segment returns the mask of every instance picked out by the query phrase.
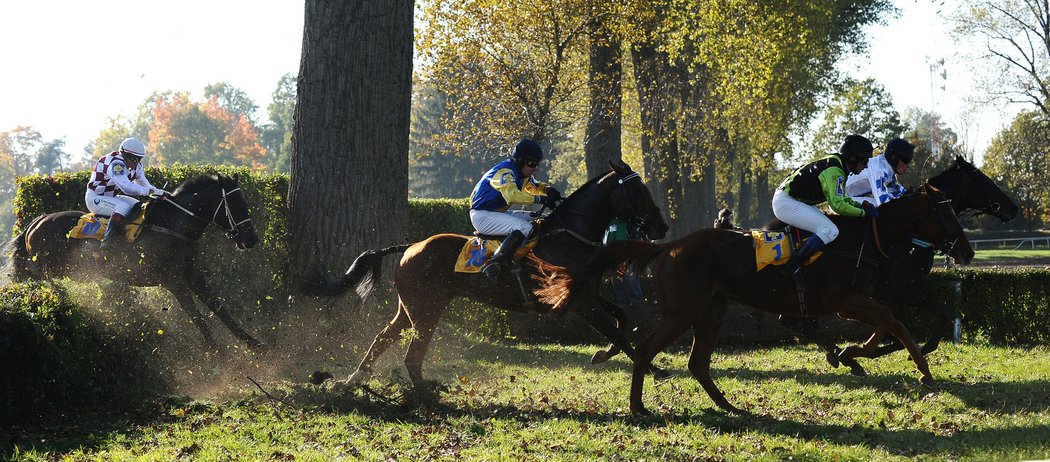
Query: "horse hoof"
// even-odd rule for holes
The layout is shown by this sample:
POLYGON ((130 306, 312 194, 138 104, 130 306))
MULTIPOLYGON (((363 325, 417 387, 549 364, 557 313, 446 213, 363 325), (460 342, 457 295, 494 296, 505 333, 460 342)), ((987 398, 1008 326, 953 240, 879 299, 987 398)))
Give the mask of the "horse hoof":
POLYGON ((920 378, 920 383, 928 388, 932 390, 937 390, 937 381, 930 376, 924 376, 920 378))
POLYGON ((250 350, 258 352, 264 349, 266 345, 262 342, 254 338, 252 338, 247 341, 247 345, 250 350))
POLYGON ((326 388, 333 394, 339 396, 347 395, 354 386, 349 380, 341 380, 339 381, 332 381, 326 388))
POLYGON ((855 376, 860 377, 866 377, 867 375, 865 370, 859 365, 855 365, 850 367, 850 373, 855 376))
POLYGON ((838 358, 837 354, 829 352, 825 357, 827 362, 834 368, 838 368, 841 364, 838 358))
POLYGON ((658 368, 653 368, 652 373, 653 377, 655 381, 660 382, 671 378, 673 376, 668 371, 658 368))
POLYGON ((592 364, 600 364, 605 362, 609 359, 608 352, 604 350, 596 351, 590 360, 592 364))
POLYGON ((371 377, 371 373, 364 370, 358 369, 345 380, 345 382, 352 385, 356 385, 364 383, 368 381, 371 377))

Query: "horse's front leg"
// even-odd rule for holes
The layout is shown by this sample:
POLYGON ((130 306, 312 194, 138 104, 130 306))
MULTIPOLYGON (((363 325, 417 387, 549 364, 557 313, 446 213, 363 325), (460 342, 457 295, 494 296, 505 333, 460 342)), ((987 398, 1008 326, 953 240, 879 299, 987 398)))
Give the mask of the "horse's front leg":
MULTIPOLYGON (((604 308, 597 307, 593 304, 584 305, 579 303, 572 309, 598 332, 612 342, 613 348, 621 350, 633 361, 637 361, 637 354, 611 316, 606 313, 604 308)), ((668 378, 670 374, 664 370, 649 364, 647 371, 652 372, 654 379, 661 380, 668 378)), ((595 293, 595 297, 583 297, 582 300, 598 300, 601 305, 601 298, 595 293)))
MULTIPOLYGON (((616 325, 616 329, 623 333, 627 324, 627 319, 625 311, 616 304, 606 299, 605 297, 599 296, 599 302, 604 309, 614 318, 616 325)), ((614 344, 610 343, 606 349, 598 351, 593 355, 591 360, 592 364, 602 364, 618 354, 622 351, 619 347, 614 344)))
POLYGON ((245 331, 235 319, 229 314, 220 298, 198 271, 191 270, 187 272, 190 283, 189 286, 192 290, 224 324, 236 338, 246 343, 249 348, 255 350, 262 348, 264 344, 260 341, 245 331))

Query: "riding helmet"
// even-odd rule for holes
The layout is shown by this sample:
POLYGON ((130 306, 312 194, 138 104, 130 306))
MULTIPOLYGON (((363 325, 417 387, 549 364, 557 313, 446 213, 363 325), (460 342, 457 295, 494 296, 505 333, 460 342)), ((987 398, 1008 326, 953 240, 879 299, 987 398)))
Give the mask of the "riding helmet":
POLYGON ((862 159, 871 158, 874 148, 869 139, 860 135, 852 134, 845 137, 844 141, 839 150, 840 154, 845 157, 852 157, 862 159))
POLYGON ((146 148, 142 142, 135 138, 126 138, 121 142, 119 150, 122 154, 133 156, 140 159, 146 156, 146 148))
POLYGON ((885 151, 885 156, 892 166, 898 159, 908 164, 912 161, 916 147, 906 140, 899 138, 895 138, 888 142, 885 151))
POLYGON ((543 151, 539 144, 532 140, 527 138, 524 138, 515 145, 513 152, 512 157, 516 159, 524 159, 542 161, 543 159, 543 151))

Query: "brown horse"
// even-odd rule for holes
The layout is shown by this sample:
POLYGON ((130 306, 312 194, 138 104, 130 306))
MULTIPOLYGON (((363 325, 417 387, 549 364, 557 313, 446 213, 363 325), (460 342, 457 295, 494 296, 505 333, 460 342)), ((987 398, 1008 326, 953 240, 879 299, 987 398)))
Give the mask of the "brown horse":
POLYGON ((833 313, 874 326, 876 332, 861 346, 848 346, 842 354, 848 358, 871 355, 886 333, 896 336, 907 348, 921 375, 921 382, 930 386, 933 381, 928 365, 905 326, 893 316, 888 308, 873 301, 867 295, 878 271, 878 265, 860 264, 861 260, 874 260, 878 240, 893 242, 910 232, 943 249, 962 264, 968 264, 974 255, 951 206, 936 189, 924 185, 919 192, 884 205, 877 220, 832 216, 842 232, 839 238, 826 248, 823 256, 804 269, 807 286, 803 313, 794 281, 773 268, 756 271, 754 242, 748 233, 724 229, 703 229, 678 240, 664 244, 627 241, 614 243, 598 252, 590 262, 574 269, 543 268, 556 272, 558 277, 547 281, 537 293, 541 300, 558 308, 574 304, 576 293, 589 293, 598 275, 627 263, 650 265, 661 312, 659 324, 640 344, 635 356, 629 407, 633 413, 646 412, 642 400, 643 373, 654 357, 691 326, 694 334, 689 369, 715 403, 725 410, 740 412, 725 397, 710 377, 710 359, 729 298, 775 313, 816 316, 833 313))
POLYGON ((8 272, 15 281, 69 277, 76 280, 94 282, 100 277, 109 279, 121 287, 129 286, 140 287, 160 286, 171 292, 199 330, 210 347, 219 346, 194 300, 194 294, 207 304, 209 308, 237 338, 253 348, 261 347, 262 343, 244 330, 223 305, 221 297, 212 288, 195 263, 200 241, 206 228, 212 224, 224 230, 242 251, 252 247, 259 241, 249 216, 249 208, 236 178, 224 175, 201 175, 180 185, 171 195, 149 205, 142 232, 134 242, 118 242, 111 251, 100 252, 97 239, 72 239, 66 236, 85 212, 67 211, 42 215, 30 222, 22 233, 11 240, 5 248, 11 253, 8 272))
MULTIPOLYGON (((435 328, 449 302, 456 297, 464 297, 509 311, 549 311, 549 306, 525 306, 525 292, 529 294, 539 285, 532 279, 536 272, 534 264, 523 264, 520 279, 511 271, 503 271, 498 282, 493 284, 481 274, 454 272, 454 264, 463 246, 472 237, 453 234, 438 234, 414 244, 366 252, 359 256, 340 281, 334 281, 310 291, 332 296, 354 287, 359 296, 366 298, 380 276, 382 255, 404 251, 404 255, 395 270, 394 280, 399 299, 399 309, 390 323, 378 334, 356 370, 345 383, 359 383, 368 379, 373 362, 410 327, 415 329, 404 360, 410 378, 416 386, 423 384, 422 365, 435 328)), ((533 254, 538 258, 571 268, 582 264, 601 247, 603 233, 613 218, 618 217, 633 222, 647 239, 658 239, 664 236, 668 228, 646 185, 629 166, 621 162, 612 162, 612 171, 589 180, 535 226, 532 239, 538 240, 533 254)), ((610 302, 600 297, 596 288, 585 295, 575 312, 601 333, 633 356, 633 350, 609 314, 613 309, 610 302)))

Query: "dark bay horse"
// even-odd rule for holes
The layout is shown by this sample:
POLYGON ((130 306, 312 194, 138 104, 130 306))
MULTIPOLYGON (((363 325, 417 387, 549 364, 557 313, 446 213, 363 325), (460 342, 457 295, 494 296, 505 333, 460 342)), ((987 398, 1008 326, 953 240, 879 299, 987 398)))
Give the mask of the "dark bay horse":
MULTIPOLYGON (((891 307, 898 310, 897 316, 907 324, 915 317, 918 298, 924 293, 933 264, 935 249, 914 243, 907 237, 897 242, 887 242, 886 253, 891 257, 883 261, 881 276, 874 293, 874 298, 891 303, 891 307)), ((1018 213, 1018 207, 992 180, 971 163, 958 156, 953 166, 929 179, 928 183, 942 191, 951 202, 952 207, 957 215, 962 216, 967 213, 980 214, 990 214, 1005 222, 1014 219, 1018 213)), ((813 341, 825 349, 828 362, 837 368, 842 349, 818 331, 815 319, 792 316, 781 316, 781 322, 794 330, 804 338, 813 341)), ((945 304, 938 304, 932 311, 939 326, 926 341, 921 350, 924 355, 936 350, 939 343, 950 330, 953 314, 945 304)), ((891 338, 888 344, 880 347, 872 358, 901 350, 905 346, 891 338)), ((848 360, 842 363, 849 367, 854 375, 863 376, 867 374, 856 361, 848 360)), ((776 221, 765 228, 770 230, 784 225, 776 221)))
POLYGON ((7 244, 11 254, 8 271, 14 280, 43 279, 67 277, 78 281, 93 282, 102 276, 122 286, 146 287, 160 286, 172 293, 212 348, 218 346, 192 295, 199 297, 237 338, 253 348, 261 346, 260 342, 244 330, 231 316, 195 264, 200 238, 210 223, 224 230, 240 249, 252 248, 259 240, 250 219, 248 205, 236 179, 225 175, 204 175, 186 181, 167 197, 152 200, 147 208, 143 231, 134 242, 116 242, 112 249, 101 251, 97 239, 70 239, 66 236, 85 212, 67 211, 43 215, 32 220, 21 233, 7 244))
MULTIPOLYGON (((393 274, 400 307, 391 322, 378 334, 356 370, 345 383, 359 383, 368 379, 373 362, 408 328, 414 328, 416 334, 411 338, 404 361, 410 378, 416 386, 423 384, 422 365, 435 328, 449 302, 456 297, 464 297, 506 310, 517 311, 531 310, 548 311, 550 306, 526 307, 519 282, 512 271, 503 271, 498 282, 493 285, 482 274, 454 273, 453 267, 460 250, 471 237, 453 234, 437 234, 415 244, 392 247, 378 251, 368 251, 359 256, 343 278, 325 293, 332 296, 353 287, 365 299, 380 276, 381 260, 386 253, 405 252, 393 274)), ((664 237, 668 227, 649 190, 640 177, 626 163, 611 161, 612 171, 592 179, 566 198, 563 203, 536 225, 533 235, 538 242, 533 254, 539 258, 567 268, 580 265, 599 249, 604 232, 615 216, 634 223, 648 240, 664 237)), ((619 345, 632 357, 633 351, 609 314, 613 310, 612 303, 600 297, 596 289, 581 297, 582 303, 573 310, 603 335, 619 345)), ((522 282, 529 293, 538 285, 531 276, 537 274, 532 263, 522 265, 522 282)))
POLYGON ((544 268, 557 274, 537 292, 541 300, 558 308, 571 305, 577 293, 588 294, 600 274, 625 264, 650 265, 661 314, 659 324, 638 346, 635 356, 629 407, 633 413, 645 412, 642 395, 644 373, 654 357, 688 328, 693 328, 693 344, 689 362, 690 371, 717 405, 726 410, 739 412, 725 397, 710 377, 710 359, 729 299, 775 313, 814 316, 833 313, 871 325, 876 331, 863 345, 847 347, 841 355, 849 358, 870 355, 887 333, 897 337, 908 349, 925 385, 932 385, 933 378, 925 359, 905 326, 893 316, 891 310, 867 297, 878 273, 878 265, 856 265, 861 258, 871 260, 877 251, 872 240, 896 241, 910 232, 945 250, 962 264, 968 264, 974 255, 951 206, 935 188, 924 186, 917 192, 880 207, 880 217, 874 220, 836 216, 831 217, 842 231, 839 237, 825 249, 823 256, 804 269, 806 281, 805 304, 807 311, 803 313, 794 281, 784 276, 773 266, 756 272, 755 251, 750 233, 724 229, 702 229, 678 240, 663 244, 628 241, 617 242, 602 249, 585 265, 570 269, 544 268))

